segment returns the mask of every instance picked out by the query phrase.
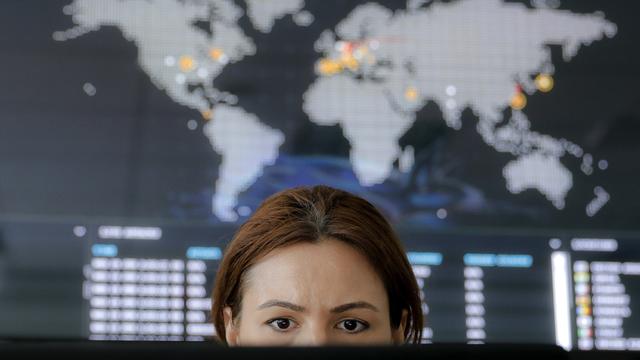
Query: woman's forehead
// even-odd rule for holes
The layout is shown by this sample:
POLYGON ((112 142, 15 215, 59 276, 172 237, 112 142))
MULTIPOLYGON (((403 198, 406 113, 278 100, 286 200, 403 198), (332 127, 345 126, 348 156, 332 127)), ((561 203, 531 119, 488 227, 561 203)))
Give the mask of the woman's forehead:
POLYGON ((331 278, 334 274, 344 278, 346 270, 349 274, 348 278, 363 277, 376 277, 375 270, 364 255, 350 245, 342 241, 331 239, 325 239, 315 242, 302 242, 282 247, 274 250, 256 262, 249 270, 250 278, 256 279, 267 273, 297 280, 301 276, 311 276, 319 281, 331 278))
POLYGON ((341 241, 329 239, 316 242, 304 242, 274 250, 251 267, 246 275, 243 294, 245 304, 268 301, 275 299, 299 303, 315 304, 319 306, 334 306, 339 303, 354 301, 373 301, 379 306, 386 306, 387 300, 384 285, 369 261, 355 248, 341 241))

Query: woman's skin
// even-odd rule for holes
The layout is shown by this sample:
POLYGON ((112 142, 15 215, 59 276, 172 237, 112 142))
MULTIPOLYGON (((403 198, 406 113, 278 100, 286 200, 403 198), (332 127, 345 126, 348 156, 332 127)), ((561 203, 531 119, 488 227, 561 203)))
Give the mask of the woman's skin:
POLYGON ((240 314, 232 314, 230 306, 224 309, 224 317, 227 343, 231 346, 242 345, 282 346, 291 345, 363 344, 399 344, 404 342, 403 327, 407 314, 405 310, 401 324, 398 328, 391 328, 388 300, 383 283, 365 257, 347 243, 331 239, 324 239, 316 243, 303 242, 273 251, 258 262, 246 273, 240 314))

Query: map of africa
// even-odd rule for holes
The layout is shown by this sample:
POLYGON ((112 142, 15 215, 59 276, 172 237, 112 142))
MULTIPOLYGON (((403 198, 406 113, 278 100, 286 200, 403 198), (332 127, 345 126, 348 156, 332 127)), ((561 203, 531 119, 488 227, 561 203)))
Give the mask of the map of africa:
MULTIPOLYGON (((364 2, 353 9, 334 27, 325 29, 315 43, 317 61, 308 68, 317 76, 302 95, 302 109, 310 121, 319 126, 339 126, 350 145, 349 162, 360 186, 371 187, 389 180, 397 163, 400 172, 409 172, 415 164, 414 148, 400 146, 400 139, 414 124, 418 112, 432 102, 441 110, 445 126, 457 131, 463 127, 461 114, 468 108, 477 116, 476 130, 483 142, 497 152, 513 156, 502 171, 507 191, 515 195, 533 188, 558 210, 565 208, 567 195, 574 185, 574 172, 561 162, 563 157, 572 157, 582 162, 581 171, 589 175, 595 170, 594 157, 571 140, 534 131, 536 119, 530 119, 526 110, 527 98, 538 92, 548 93, 553 87, 555 66, 549 46, 560 46, 563 62, 571 62, 583 47, 616 36, 617 27, 600 12, 583 14, 548 7, 530 8, 522 4, 491 0, 482 1, 461 0, 449 2, 427 2, 395 11, 375 2, 364 2)), ((214 82, 229 66, 256 55, 257 44, 238 23, 245 14, 256 31, 268 35, 277 23, 289 15, 302 31, 314 21, 314 15, 306 10, 303 0, 247 0, 244 9, 232 0, 184 1, 106 1, 76 0, 62 10, 73 19, 74 28, 52 32, 55 41, 70 41, 106 27, 116 27, 138 50, 138 63, 154 84, 178 104, 199 111, 206 123, 201 129, 221 159, 211 201, 211 212, 222 221, 238 220, 239 196, 261 178, 265 168, 277 162, 287 134, 264 123, 261 114, 251 113, 239 105, 239 95, 215 88, 214 82)), ((610 198, 605 188, 598 187, 597 197, 586 205, 588 215, 593 216, 610 198)))

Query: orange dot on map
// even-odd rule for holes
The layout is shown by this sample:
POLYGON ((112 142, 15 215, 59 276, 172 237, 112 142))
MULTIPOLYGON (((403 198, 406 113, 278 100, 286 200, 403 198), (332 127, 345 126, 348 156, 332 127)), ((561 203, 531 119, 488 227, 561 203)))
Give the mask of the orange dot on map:
POLYGON ((341 58, 341 65, 353 71, 354 71, 358 70, 359 66, 360 65, 358 61, 353 55, 349 54, 343 54, 341 58))
POLYGON ((192 71, 195 67, 195 60, 190 56, 188 56, 184 55, 186 56, 181 56, 179 60, 179 65, 180 69, 184 72, 192 71))
POLYGON ((417 99, 418 95, 418 91, 415 87, 411 86, 405 90, 405 91, 404 95, 407 101, 414 101, 417 99))
POLYGON ((521 92, 516 92, 511 99, 510 103, 511 107, 515 110, 520 110, 524 108, 526 106, 527 102, 526 96, 521 92))
POLYGON ((334 60, 326 58, 319 60, 317 67, 318 67, 318 71, 323 75, 329 76, 338 73, 343 69, 341 64, 334 60))
POLYGON ((554 85, 554 81, 552 76, 548 74, 538 74, 535 79, 534 81, 536 86, 539 91, 544 92, 548 92, 552 90, 554 85))
POLYGON ((221 58, 224 53, 223 52, 220 48, 214 48, 209 51, 209 55, 213 60, 217 61, 221 58))
POLYGON ((213 114, 212 110, 205 110, 201 112, 202 116, 205 120, 211 120, 213 114))

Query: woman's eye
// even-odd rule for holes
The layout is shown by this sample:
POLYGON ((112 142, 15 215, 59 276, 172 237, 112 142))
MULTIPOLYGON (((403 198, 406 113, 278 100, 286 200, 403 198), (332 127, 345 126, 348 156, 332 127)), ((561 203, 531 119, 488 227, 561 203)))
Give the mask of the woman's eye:
POLYGON ((279 318, 271 320, 266 323, 273 328, 278 331, 286 331, 292 328, 294 323, 292 320, 285 318, 279 318))
POLYGON ((347 319, 338 323, 338 328, 346 331, 350 333, 357 333, 367 329, 369 325, 361 321, 353 319, 347 319))

